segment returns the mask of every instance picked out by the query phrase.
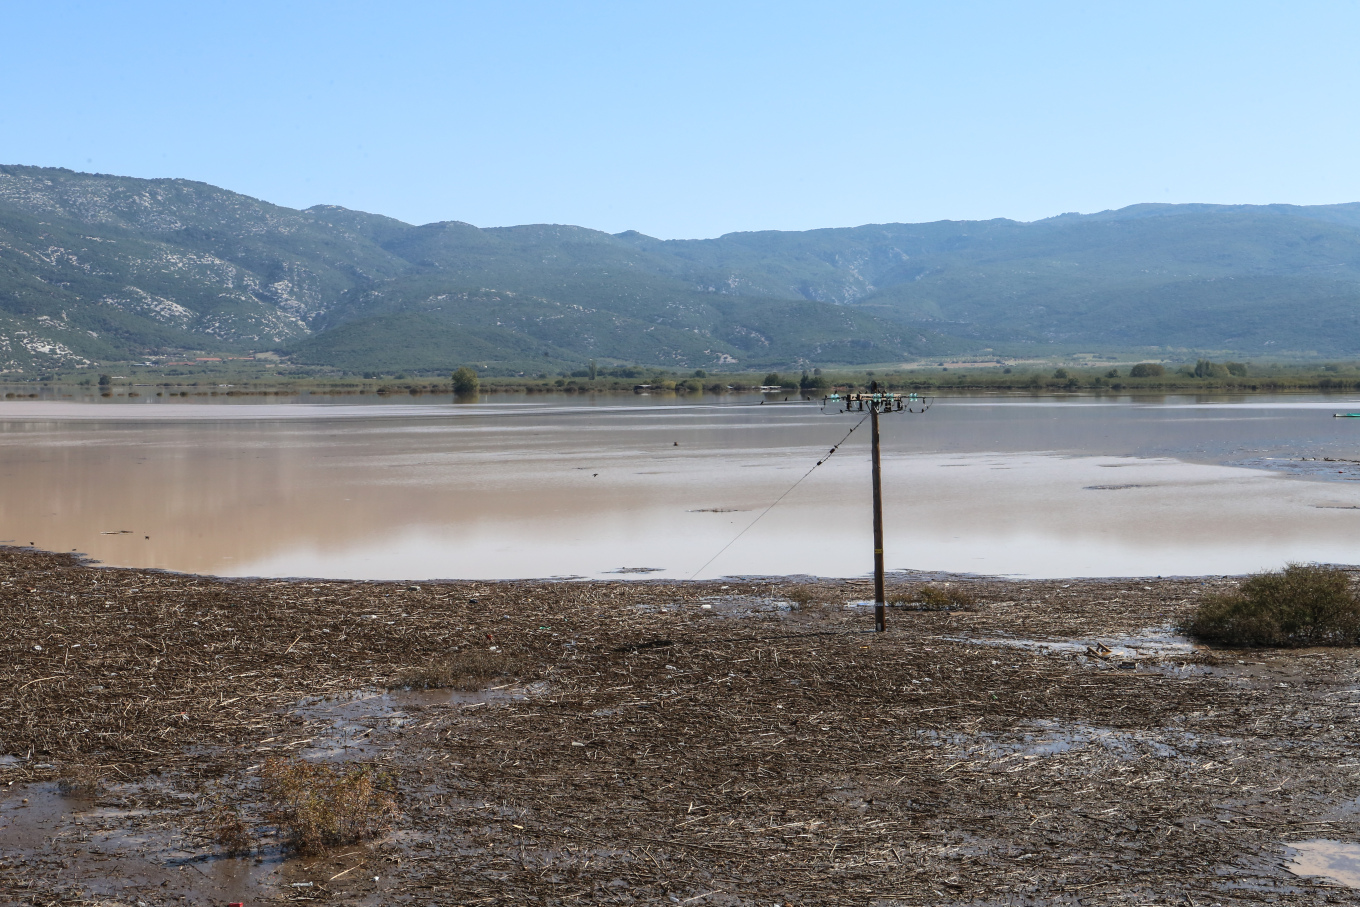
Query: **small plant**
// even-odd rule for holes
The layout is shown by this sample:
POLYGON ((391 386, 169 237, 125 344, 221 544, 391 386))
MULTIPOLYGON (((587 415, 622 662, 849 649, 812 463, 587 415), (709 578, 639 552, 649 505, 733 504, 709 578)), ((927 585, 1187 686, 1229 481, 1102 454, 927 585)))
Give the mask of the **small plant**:
POLYGON ((219 801, 212 801, 202 819, 204 837, 221 847, 228 856, 239 856, 249 852, 254 842, 254 835, 238 808, 219 801))
POLYGON ((261 775, 269 805, 267 815, 291 848, 302 853, 317 853, 332 847, 351 845, 380 835, 391 827, 399 812, 392 791, 395 781, 393 776, 372 766, 316 763, 295 759, 270 759, 263 767, 261 775))
POLYGON ((893 597, 889 603, 896 606, 925 611, 945 611, 954 610, 973 611, 979 609, 978 602, 972 594, 961 588, 931 584, 926 584, 909 590, 905 593, 893 597))
POLYGON ((1355 645, 1360 637, 1360 600, 1352 589, 1349 574, 1338 568, 1319 565, 1290 564, 1283 571, 1258 573, 1249 577, 1234 591, 1207 597, 1181 628, 1186 633, 1201 639, 1233 646, 1272 646, 1281 647, 1331 645, 1342 646, 1355 645))
POLYGON ((802 609, 821 600, 823 596, 817 587, 805 584, 799 584, 781 587, 780 594, 790 602, 794 610, 802 609))
POLYGON ((509 655, 501 655, 481 650, 473 650, 454 654, 402 672, 391 684, 391 688, 422 689, 451 689, 467 691, 480 690, 491 680, 499 677, 514 676, 523 672, 525 665, 521 660, 509 655))
POLYGON ((61 776, 56 783, 61 796, 85 799, 92 799, 100 794, 103 788, 102 779, 97 768, 85 764, 69 763, 61 765, 61 776))

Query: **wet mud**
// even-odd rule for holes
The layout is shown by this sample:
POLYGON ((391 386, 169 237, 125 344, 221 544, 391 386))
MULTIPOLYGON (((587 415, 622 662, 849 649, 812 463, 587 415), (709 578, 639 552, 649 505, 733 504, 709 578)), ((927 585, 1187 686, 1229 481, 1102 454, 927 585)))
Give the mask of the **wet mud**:
POLYGON ((888 633, 874 635, 863 583, 835 581, 421 583, 236 580, 86 566, 67 556, 0 548, 0 902, 28 905, 324 902, 354 904, 582 903, 797 904, 1353 904, 1353 843, 1360 840, 1360 657, 1352 649, 1235 651, 1194 646, 1173 629, 1202 595, 1233 585, 1233 578, 1060 581, 965 580, 975 611, 889 611, 888 633), (394 776, 402 816, 385 837, 320 855, 289 854, 264 818, 261 765, 279 756, 376 764, 394 776), (394 680, 435 659, 495 650, 516 672, 480 691, 402 690, 394 680), (245 855, 230 856, 205 835, 204 815, 224 803, 250 819, 255 840, 245 855))

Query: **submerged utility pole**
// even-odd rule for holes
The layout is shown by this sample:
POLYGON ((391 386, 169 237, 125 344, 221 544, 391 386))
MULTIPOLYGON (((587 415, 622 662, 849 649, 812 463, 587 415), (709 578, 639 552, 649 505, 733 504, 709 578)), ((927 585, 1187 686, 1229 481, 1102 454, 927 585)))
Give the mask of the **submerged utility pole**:
POLYGON ((875 632, 883 632, 886 627, 886 611, 883 519, 879 413, 922 413, 929 407, 929 401, 915 393, 901 394, 879 391, 877 382, 871 382, 869 393, 833 394, 827 396, 823 402, 824 408, 828 403, 844 404, 843 412, 867 412, 871 425, 871 447, 874 549, 875 632))

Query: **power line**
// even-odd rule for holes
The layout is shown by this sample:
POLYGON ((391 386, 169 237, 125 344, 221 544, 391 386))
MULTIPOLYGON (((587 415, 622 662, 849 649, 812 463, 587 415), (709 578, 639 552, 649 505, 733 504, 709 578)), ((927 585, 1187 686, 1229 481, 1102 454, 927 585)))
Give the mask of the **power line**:
POLYGON ((835 445, 831 447, 827 455, 820 459, 801 477, 754 519, 731 540, 688 578, 692 580, 727 550, 810 475, 818 467, 827 461, 870 416, 866 415, 835 445))

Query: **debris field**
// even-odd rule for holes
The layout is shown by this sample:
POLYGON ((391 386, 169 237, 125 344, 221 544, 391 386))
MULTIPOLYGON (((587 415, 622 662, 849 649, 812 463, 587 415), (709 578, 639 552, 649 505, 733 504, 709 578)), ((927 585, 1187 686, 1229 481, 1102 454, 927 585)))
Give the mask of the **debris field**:
MULTIPOLYGON (((1360 664, 1354 649, 1230 650, 1195 647, 1172 630, 1202 595, 1234 584, 1234 578, 1030 581, 950 579, 975 602, 968 610, 890 609, 887 633, 872 634, 871 585, 853 581, 375 582, 222 579, 87 565, 70 556, 7 547, 0 561, 0 902, 28 905, 319 902, 377 904, 1157 904, 1354 903, 1357 892, 1332 879, 1291 874, 1289 843, 1319 838, 1360 842, 1360 760, 1356 725, 1360 664), (400 815, 381 838, 324 854, 289 854, 263 819, 260 767, 278 757, 377 764, 392 781, 400 815), (211 814, 226 807, 247 818, 257 841, 250 853, 229 854, 205 832, 211 814), (460 658, 493 668, 482 689, 410 689, 423 676, 456 673, 460 658)), ((910 600, 919 581, 894 577, 892 594, 910 600)))

